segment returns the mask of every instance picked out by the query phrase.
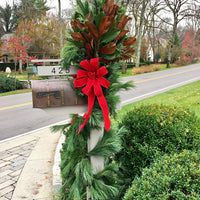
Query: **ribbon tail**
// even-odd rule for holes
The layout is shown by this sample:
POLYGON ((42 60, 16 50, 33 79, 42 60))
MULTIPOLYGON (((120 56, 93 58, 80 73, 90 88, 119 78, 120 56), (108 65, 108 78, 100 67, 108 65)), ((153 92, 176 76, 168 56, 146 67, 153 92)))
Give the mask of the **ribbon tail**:
POLYGON ((85 119, 82 125, 79 126, 79 132, 76 134, 78 135, 87 122, 89 118, 92 111, 95 99, 95 97, 94 92, 92 95, 88 96, 88 112, 85 116, 85 119))
POLYGON ((97 97, 99 102, 99 104, 102 110, 103 114, 105 127, 106 131, 109 131, 110 129, 111 123, 109 117, 109 111, 107 103, 105 97, 102 95, 97 97))

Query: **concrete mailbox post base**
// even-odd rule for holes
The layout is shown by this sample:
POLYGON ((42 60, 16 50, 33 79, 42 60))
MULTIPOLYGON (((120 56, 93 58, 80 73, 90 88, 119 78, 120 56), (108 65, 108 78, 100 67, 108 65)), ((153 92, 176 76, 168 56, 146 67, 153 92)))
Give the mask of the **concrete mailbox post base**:
MULTIPOLYGON (((97 145, 98 141, 102 139, 104 132, 104 122, 101 122, 100 125, 101 128, 97 130, 98 129, 92 129, 90 133, 90 137, 88 141, 88 152, 90 151, 97 145)), ((90 158, 93 171, 94 175, 95 174, 103 170, 104 168, 104 157, 100 156, 91 156, 90 158)), ((90 193, 88 188, 87 191, 87 200, 90 200, 90 193)))

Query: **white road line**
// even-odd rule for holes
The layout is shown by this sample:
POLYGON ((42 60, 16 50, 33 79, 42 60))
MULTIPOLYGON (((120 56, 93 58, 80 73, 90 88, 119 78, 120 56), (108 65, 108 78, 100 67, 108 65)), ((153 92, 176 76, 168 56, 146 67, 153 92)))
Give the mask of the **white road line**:
POLYGON ((164 91, 168 91, 169 89, 173 89, 179 86, 182 86, 186 84, 191 83, 195 81, 200 80, 200 77, 196 77, 196 78, 188 80, 183 82, 177 83, 177 84, 166 87, 159 90, 154 91, 149 93, 147 93, 143 95, 135 97, 131 99, 126 100, 122 102, 121 103, 122 107, 124 105, 126 105, 133 102, 138 99, 145 97, 151 96, 153 94, 157 94, 164 91))
MULTIPOLYGON (((194 82, 195 81, 200 80, 200 77, 196 77, 196 78, 188 80, 183 82, 177 83, 177 84, 166 87, 159 90, 158 90, 148 93, 145 94, 137 97, 131 98, 133 99, 126 100, 122 102, 121 101, 121 106, 126 105, 133 102, 138 99, 145 97, 151 96, 153 94, 157 94, 161 92, 166 91, 170 89, 176 88, 176 87, 185 85, 185 84, 194 82)), ((14 137, 3 140, 0 141, 0 143, 6 142, 11 140, 16 139, 20 137, 25 136, 31 134, 35 132, 38 132, 44 129, 49 128, 56 125, 67 123, 69 123, 70 119, 68 119, 52 124, 49 125, 32 131, 16 136, 14 136, 14 137)), ((84 115, 82 114, 84 113, 80 114, 80 115, 84 115)))

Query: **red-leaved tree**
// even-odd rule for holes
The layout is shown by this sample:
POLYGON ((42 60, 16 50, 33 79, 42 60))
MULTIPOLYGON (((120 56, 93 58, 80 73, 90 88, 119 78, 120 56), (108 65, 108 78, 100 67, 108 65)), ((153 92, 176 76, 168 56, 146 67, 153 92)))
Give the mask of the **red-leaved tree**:
POLYGON ((184 37, 182 44, 182 48, 184 51, 186 55, 187 56, 191 56, 192 59, 196 58, 200 56, 200 42, 196 37, 195 31, 192 29, 190 29, 186 31, 184 37))
POLYGON ((23 65, 24 64, 28 61, 32 61, 31 60, 36 58, 29 56, 27 51, 27 47, 26 45, 22 45, 23 41, 25 42, 23 43, 28 42, 33 40, 29 37, 13 37, 15 38, 10 38, 10 39, 5 41, 4 46, 4 48, 8 49, 15 59, 20 60, 22 60, 23 65))

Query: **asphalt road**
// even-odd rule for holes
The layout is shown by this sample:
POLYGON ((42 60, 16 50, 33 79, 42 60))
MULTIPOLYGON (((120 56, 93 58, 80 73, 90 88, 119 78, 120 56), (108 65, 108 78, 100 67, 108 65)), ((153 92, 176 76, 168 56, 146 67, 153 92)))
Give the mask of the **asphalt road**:
MULTIPOLYGON (((33 131, 42 128, 46 126, 50 126, 61 121, 68 120, 70 113, 82 113, 87 112, 87 106, 81 106, 65 107, 49 109, 44 110, 40 109, 32 108, 32 93, 26 93, 22 94, 0 97, 0 141, 33 131)), ((136 87, 129 91, 120 91, 121 102, 122 101, 121 105, 125 105, 154 95, 195 81, 200 79, 200 64, 196 64, 190 66, 178 68, 162 71, 129 77, 121 79, 122 83, 130 80, 134 81, 136 87)))

